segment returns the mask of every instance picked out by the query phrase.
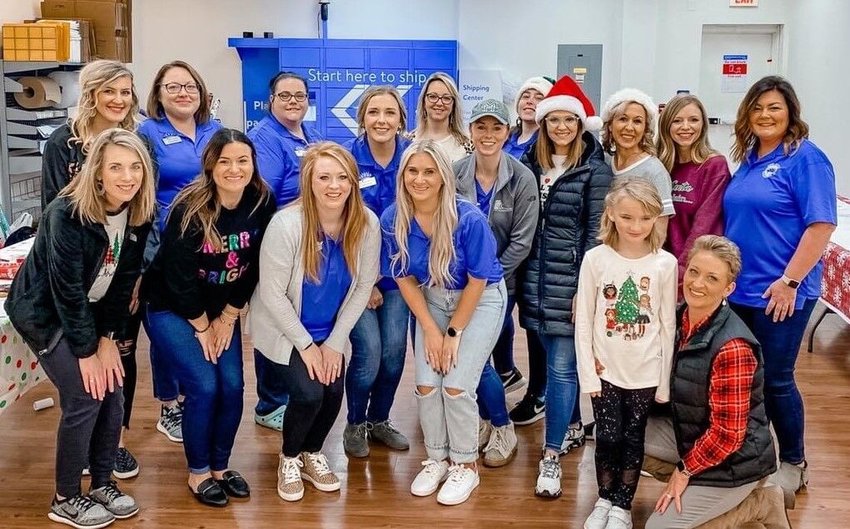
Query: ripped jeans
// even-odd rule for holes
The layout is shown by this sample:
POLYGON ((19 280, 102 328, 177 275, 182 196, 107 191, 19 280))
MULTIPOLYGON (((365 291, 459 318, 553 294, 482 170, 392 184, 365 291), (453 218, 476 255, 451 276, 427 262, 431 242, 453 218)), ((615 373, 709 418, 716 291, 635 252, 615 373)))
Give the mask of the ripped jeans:
MULTIPOLYGON (((469 323, 461 335, 456 366, 445 375, 435 372, 427 362, 424 344, 424 332, 418 320, 414 345, 415 367, 415 381, 417 386, 434 387, 433 391, 423 395, 416 391, 421 426, 427 454, 430 459, 440 461, 450 458, 454 463, 471 463, 478 459, 478 411, 475 394, 485 363, 489 357, 501 331, 506 307, 507 295, 504 280, 488 286, 484 291, 469 323), (449 395, 448 389, 463 390, 458 395, 449 395)), ((462 291, 430 287, 422 289, 430 314, 441 330, 445 331, 458 303, 462 291)))

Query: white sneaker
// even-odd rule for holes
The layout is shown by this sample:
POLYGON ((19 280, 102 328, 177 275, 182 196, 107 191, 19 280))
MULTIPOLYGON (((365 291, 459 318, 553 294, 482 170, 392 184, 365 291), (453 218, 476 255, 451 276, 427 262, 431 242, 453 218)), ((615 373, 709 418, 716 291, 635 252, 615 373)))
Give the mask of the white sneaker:
POLYGON ((500 467, 508 464, 517 453, 517 439, 513 423, 510 421, 507 425, 500 427, 494 427, 487 445, 484 449, 484 465, 488 467, 500 467))
POLYGON ((489 420, 479 419, 478 432, 478 449, 480 453, 489 442, 493 428, 492 424, 489 420))
POLYGON ((570 424, 566 433, 559 452, 559 455, 567 455, 573 448, 578 448, 584 445, 586 441, 585 430, 583 425, 580 420, 578 423, 570 424))
POLYGON ((457 505, 465 502, 473 491, 480 484, 480 479, 477 471, 471 468, 460 465, 453 465, 449 470, 448 478, 439 491, 437 498, 438 503, 445 505, 457 505))
POLYGON ((281 454, 278 472, 277 493, 283 500, 291 502, 301 500, 304 494, 304 488, 300 469, 304 466, 300 457, 288 458, 281 454))
POLYGON ((446 480, 450 466, 446 460, 438 462, 430 459, 420 463, 424 467, 416 476, 411 485, 411 494, 422 497, 431 495, 436 491, 441 483, 446 480))
POLYGON ((561 479, 562 473, 560 463, 557 456, 544 456, 539 463, 538 470, 538 476, 535 489, 535 495, 543 497, 556 498, 560 497, 562 493, 561 484, 561 479))
POLYGON ((599 498, 595 504, 594 508, 584 523, 584 529, 605 529, 608 521, 609 512, 612 508, 612 503, 608 500, 599 498))
POLYGON ((613 506, 609 512, 607 523, 604 527, 604 529, 633 529, 633 525, 632 521, 631 512, 615 506, 613 506))

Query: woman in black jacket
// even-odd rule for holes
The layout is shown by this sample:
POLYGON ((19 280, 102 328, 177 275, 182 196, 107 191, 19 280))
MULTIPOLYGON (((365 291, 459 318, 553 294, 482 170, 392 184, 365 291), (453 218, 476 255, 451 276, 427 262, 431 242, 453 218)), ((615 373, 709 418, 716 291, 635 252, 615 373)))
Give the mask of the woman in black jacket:
POLYGON ((131 294, 140 269, 143 251, 155 205, 150 159, 143 144, 135 134, 119 129, 108 129, 96 138, 89 152, 89 161, 78 175, 46 209, 31 253, 13 282, 5 307, 13 326, 38 356, 45 372, 58 389, 62 413, 57 440, 56 491, 48 518, 77 527, 104 527, 117 518, 127 518, 139 511, 134 498, 122 493, 110 479, 121 432, 124 372, 116 344, 129 313, 131 294), (83 468, 90 464, 91 480, 89 495, 82 495, 80 484, 83 468))
POLYGON ((604 199, 612 179, 611 169, 605 164, 602 147, 590 132, 601 128, 601 121, 579 86, 566 75, 557 82, 547 96, 537 105, 536 118, 541 126, 537 141, 522 158, 538 179, 541 211, 530 254, 518 284, 518 300, 520 323, 527 331, 530 371, 530 380, 526 396, 511 413, 511 419, 518 425, 529 424, 546 415, 546 439, 535 491, 538 496, 557 497, 561 494, 561 470, 558 455, 566 452, 576 443, 583 443, 583 430, 576 415, 578 390, 572 304, 577 288, 579 268, 585 252, 597 244, 596 237, 604 207, 604 199))

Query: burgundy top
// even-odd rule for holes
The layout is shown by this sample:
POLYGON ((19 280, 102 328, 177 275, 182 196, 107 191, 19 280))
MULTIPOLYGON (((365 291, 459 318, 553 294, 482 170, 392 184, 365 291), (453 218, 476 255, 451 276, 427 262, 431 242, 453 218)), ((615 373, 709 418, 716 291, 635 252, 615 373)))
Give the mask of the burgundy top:
POLYGON ((680 285, 687 262, 687 255, 697 237, 707 234, 723 235, 723 221, 722 202, 725 190, 731 177, 725 157, 717 155, 709 158, 701 164, 690 162, 682 164, 676 164, 671 172, 672 184, 672 197, 675 211, 675 215, 669 218, 668 231, 665 247, 679 260, 679 279, 680 285))

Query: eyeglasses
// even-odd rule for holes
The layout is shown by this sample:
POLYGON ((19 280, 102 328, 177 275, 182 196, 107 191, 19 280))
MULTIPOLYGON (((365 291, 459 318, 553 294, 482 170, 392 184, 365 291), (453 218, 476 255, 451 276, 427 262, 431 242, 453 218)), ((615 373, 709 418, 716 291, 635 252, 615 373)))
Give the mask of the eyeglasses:
POLYGON ((304 102, 307 98, 307 94, 303 92, 292 93, 288 92, 281 92, 276 94, 276 97, 282 102, 288 102, 294 98, 298 102, 304 102))
POLYGON ((548 127, 553 129, 557 128, 562 125, 563 125, 569 128, 573 128, 576 127, 578 122, 580 121, 578 117, 572 116, 568 116, 564 118, 553 117, 549 117, 545 118, 546 123, 548 127))
POLYGON ((173 83, 168 83, 163 86, 166 92, 170 94, 178 94, 183 88, 189 94, 196 94, 199 92, 199 88, 197 84, 193 82, 183 84, 172 82, 173 83))
POLYGON ((439 95, 435 93, 427 93, 426 98, 429 103, 435 104, 439 101, 445 105, 449 105, 454 102, 454 98, 450 95, 446 94, 442 95, 439 95))

